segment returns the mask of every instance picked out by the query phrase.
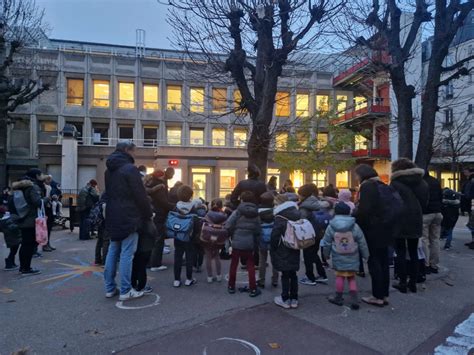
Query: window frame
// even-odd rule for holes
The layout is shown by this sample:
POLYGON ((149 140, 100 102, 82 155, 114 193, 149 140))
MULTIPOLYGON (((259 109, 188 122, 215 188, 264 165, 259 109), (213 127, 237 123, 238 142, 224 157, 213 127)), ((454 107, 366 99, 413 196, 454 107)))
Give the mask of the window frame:
POLYGON ((84 79, 82 78, 66 78, 66 106, 76 106, 76 107, 80 106, 84 106, 84 79), (73 81, 81 82, 81 84, 82 96, 71 96, 69 95, 70 89, 69 91, 70 86, 69 84, 73 81), (70 101, 70 100, 74 101, 76 100, 80 100, 80 103, 78 104, 71 102, 70 101))
POLYGON ((169 111, 180 112, 182 111, 182 107, 183 93, 182 94, 183 89, 182 85, 167 85, 166 88, 166 110, 169 111), (175 103, 175 102, 170 103, 170 92, 172 91, 179 92, 179 103, 175 103))
POLYGON ((309 93, 297 93, 296 96, 296 106, 295 110, 297 119, 298 117, 305 118, 309 117, 310 101, 310 97, 309 93), (301 102, 301 97, 306 97, 307 103, 306 108, 304 109, 299 109, 298 107, 301 102))
POLYGON ((243 148, 247 146, 248 140, 248 131, 244 129, 234 129, 233 132, 233 147, 238 148, 243 148), (245 134, 245 142, 244 140, 243 144, 236 144, 237 141, 243 142, 242 141, 239 137, 236 141, 236 132, 237 134, 241 133, 245 134))
POLYGON ((189 133, 189 145, 194 146, 204 146, 205 144, 205 129, 203 128, 190 128, 189 133), (201 144, 199 144, 193 143, 193 139, 191 136, 192 132, 198 132, 202 133, 202 139, 201 144))
POLYGON ((290 117, 291 113, 291 93, 287 91, 278 91, 275 96, 275 116, 278 117, 290 117))
POLYGON ((134 110, 135 108, 135 95, 136 97, 135 90, 135 83, 133 82, 122 81, 118 81, 118 101, 117 106, 119 109, 128 110, 134 110), (123 88, 121 87, 126 85, 131 85, 132 87, 132 98, 130 99, 123 99, 122 97, 123 91, 122 93, 123 88), (131 107, 126 107, 129 105, 122 106, 120 106, 124 104, 131 104, 131 107))
POLYGON ((94 79, 92 81, 93 90, 92 91, 92 107, 99 108, 110 108, 110 80, 94 79), (104 85, 107 84, 108 91, 107 96, 107 98, 98 98, 96 95, 96 85, 104 85), (105 105, 100 105, 101 102, 106 103, 105 105))

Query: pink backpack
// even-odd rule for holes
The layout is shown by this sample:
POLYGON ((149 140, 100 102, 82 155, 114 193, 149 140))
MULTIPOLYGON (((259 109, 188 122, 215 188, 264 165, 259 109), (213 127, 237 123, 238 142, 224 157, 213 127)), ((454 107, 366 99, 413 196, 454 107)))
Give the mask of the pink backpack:
POLYGON ((282 237, 282 241, 285 246, 292 249, 299 250, 307 248, 314 245, 316 242, 316 235, 313 227, 309 220, 305 219, 301 219, 296 221, 289 220, 282 216, 277 216, 286 220, 287 224, 285 233, 282 237))
POLYGON ((357 244, 354 239, 352 231, 348 231, 344 232, 335 232, 334 238, 335 250, 338 254, 343 255, 352 254, 356 252, 358 247, 357 244))
POLYGON ((214 224, 206 218, 204 218, 200 237, 200 241, 205 244, 210 244, 218 246, 219 245, 224 245, 229 237, 228 231, 225 229, 224 224, 214 224))

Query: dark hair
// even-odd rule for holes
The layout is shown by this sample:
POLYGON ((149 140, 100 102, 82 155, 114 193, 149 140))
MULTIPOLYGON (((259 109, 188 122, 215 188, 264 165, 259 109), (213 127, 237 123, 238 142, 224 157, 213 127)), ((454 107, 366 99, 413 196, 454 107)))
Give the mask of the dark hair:
POLYGON ((165 171, 165 173, 170 172, 175 173, 175 169, 172 167, 168 167, 165 171))
POLYGON ((318 194, 318 190, 317 186, 313 183, 309 183, 302 186, 298 189, 298 195, 302 196, 303 198, 307 198, 313 195, 317 195, 318 194))
POLYGON ((374 177, 377 177, 378 175, 377 171, 371 166, 367 164, 360 164, 355 168, 355 172, 359 177, 361 182, 374 177))
POLYGON ((296 193, 296 191, 294 187, 293 186, 289 186, 285 188, 285 191, 288 193, 296 193))
POLYGON ((329 185, 323 189, 323 196, 328 197, 337 198, 337 194, 336 190, 332 184, 329 185))
POLYGON ((146 172, 147 170, 146 166, 142 165, 141 164, 138 168, 139 171, 142 172, 146 172))
POLYGON ((256 179, 260 177, 261 173, 261 172, 257 165, 253 164, 249 164, 247 170, 249 179, 256 179))
POLYGON ((42 175, 42 171, 40 169, 36 168, 31 168, 26 172, 26 176, 32 179, 36 180, 39 174, 40 176, 42 175))
POLYGON ((116 146, 116 150, 122 152, 126 152, 135 148, 137 146, 131 141, 119 141, 116 146))
POLYGON ((211 203, 211 209, 215 211, 219 211, 222 210, 223 206, 223 202, 222 199, 213 199, 211 203))
POLYGON ((189 202, 193 196, 193 191, 191 187, 187 185, 183 185, 179 187, 177 193, 178 200, 184 202, 189 202))
POLYGON ((272 192, 268 191, 267 191, 260 196, 260 205, 263 207, 268 208, 272 208, 274 204, 274 195, 272 192))
POLYGON ((407 158, 400 158, 400 159, 393 161, 391 165, 392 171, 393 172, 404 170, 412 169, 417 167, 415 163, 411 160, 407 158))
POLYGON ((256 203, 256 198, 254 193, 250 191, 245 191, 241 193, 240 198, 241 202, 254 203, 256 203))

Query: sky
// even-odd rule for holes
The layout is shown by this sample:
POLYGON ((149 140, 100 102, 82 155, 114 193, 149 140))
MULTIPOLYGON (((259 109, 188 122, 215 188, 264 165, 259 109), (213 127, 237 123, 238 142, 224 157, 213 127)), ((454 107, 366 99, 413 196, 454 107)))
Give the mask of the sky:
POLYGON ((171 28, 166 22, 167 6, 161 4, 156 0, 35 0, 38 6, 45 9, 46 21, 51 29, 50 38, 128 45, 134 46, 136 42, 136 35, 135 30, 139 28, 146 30, 146 47, 172 48, 167 37, 171 35, 171 28))

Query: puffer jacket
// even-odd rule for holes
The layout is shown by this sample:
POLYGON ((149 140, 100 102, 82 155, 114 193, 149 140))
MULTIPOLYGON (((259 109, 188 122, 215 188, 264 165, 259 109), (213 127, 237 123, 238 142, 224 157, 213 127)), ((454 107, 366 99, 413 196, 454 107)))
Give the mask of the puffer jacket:
POLYGON ((323 209, 328 209, 330 206, 329 202, 321 200, 314 196, 310 196, 299 203, 299 210, 301 214, 301 218, 304 219, 308 219, 312 218, 312 213, 323 209))
POLYGON ((205 219, 211 223, 219 225, 223 224, 228 218, 228 216, 223 212, 215 211, 211 210, 206 214, 205 219))
POLYGON ((13 182, 12 187, 13 190, 19 190, 23 191, 24 197, 29 207, 27 215, 21 220, 17 222, 18 228, 35 228, 35 220, 37 217, 37 209, 41 207, 42 201, 46 207, 46 204, 50 201, 44 194, 44 189, 41 188, 40 183, 27 177, 23 177, 22 179, 16 182, 13 182))
POLYGON ((423 216, 422 212, 428 203, 429 195, 429 189, 427 183, 423 180, 424 170, 419 168, 412 168, 410 169, 402 170, 392 173, 390 185, 398 191, 403 201, 403 206, 401 218, 399 219, 404 222, 398 226, 395 237, 398 238, 414 239, 422 237, 423 223, 423 216))
POLYGON ((275 207, 274 212, 275 218, 275 222, 271 237, 271 249, 270 249, 272 264, 275 269, 280 272, 287 271, 298 271, 300 267, 300 251, 288 248, 280 241, 286 232, 287 224, 287 220, 296 221, 300 219, 301 215, 295 202, 287 201, 275 207))
POLYGON ((105 176, 106 198, 107 210, 105 221, 105 228, 112 241, 120 241, 126 238, 132 233, 137 231, 143 219, 150 219, 152 215, 151 205, 147 196, 138 168, 134 164, 134 158, 125 152, 116 151, 109 156, 106 163, 107 169, 105 176))
POLYGON ((239 250, 254 250, 256 244, 260 236, 260 220, 258 216, 258 209, 256 204, 244 202, 239 205, 239 206, 231 215, 227 221, 225 226, 232 238, 232 248, 239 250))
POLYGON ((369 252, 367 244, 362 231, 355 221, 355 217, 340 215, 336 215, 330 222, 323 239, 322 239, 320 244, 323 249, 324 254, 327 258, 332 257, 332 262, 333 266, 336 271, 359 271, 360 257, 361 255, 367 261, 369 256, 369 252), (354 241, 357 245, 357 248, 355 252, 350 254, 342 254, 338 253, 334 240, 335 234, 338 232, 347 232, 351 230, 354 241))

